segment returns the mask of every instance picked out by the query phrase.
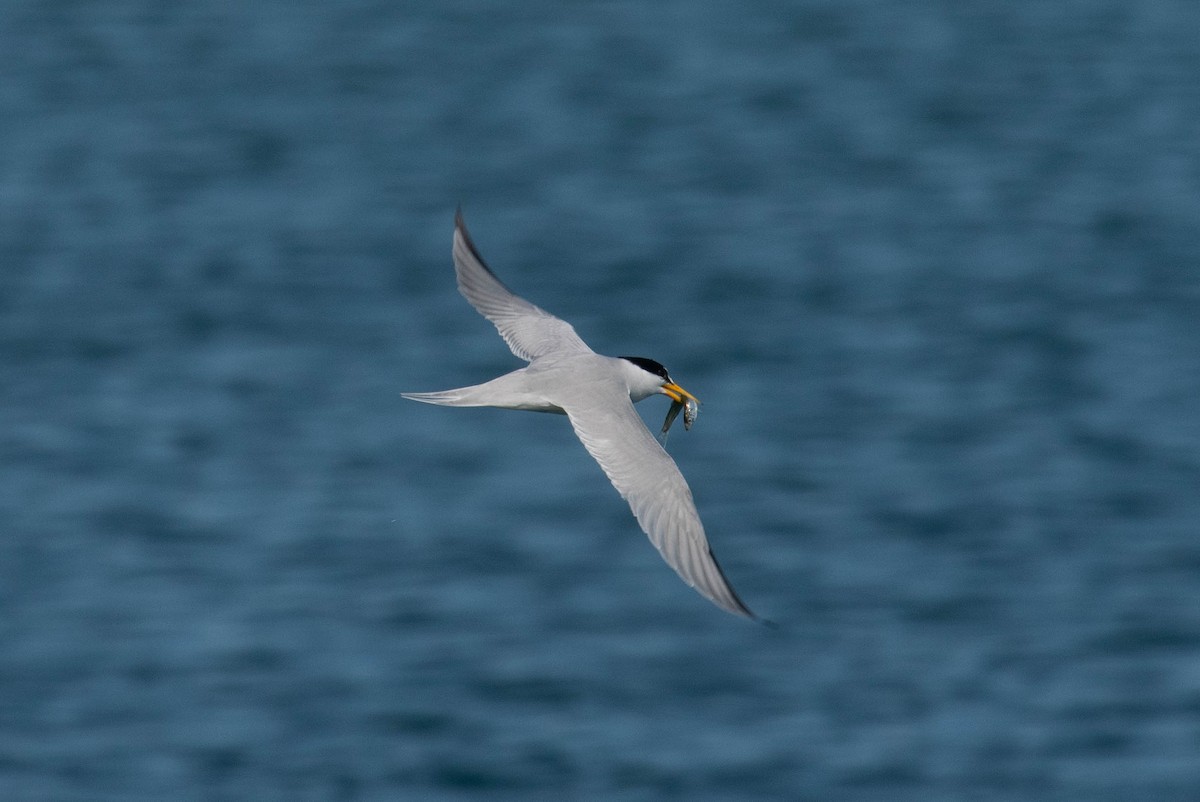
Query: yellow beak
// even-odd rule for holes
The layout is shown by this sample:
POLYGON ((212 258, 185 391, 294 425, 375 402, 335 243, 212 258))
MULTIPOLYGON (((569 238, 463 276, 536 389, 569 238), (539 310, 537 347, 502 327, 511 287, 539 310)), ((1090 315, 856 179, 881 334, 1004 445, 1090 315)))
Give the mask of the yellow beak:
POLYGON ((684 403, 684 398, 700 403, 698 399, 678 385, 672 382, 668 382, 661 386, 661 392, 667 395, 677 403, 684 403))

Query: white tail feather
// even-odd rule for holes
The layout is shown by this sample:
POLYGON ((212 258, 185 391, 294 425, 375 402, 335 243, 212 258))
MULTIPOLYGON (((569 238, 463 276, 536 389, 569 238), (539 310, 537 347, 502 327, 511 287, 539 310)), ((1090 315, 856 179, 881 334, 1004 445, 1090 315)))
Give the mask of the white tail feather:
POLYGON ((562 408, 547 400, 540 392, 529 392, 526 388, 528 382, 526 367, 481 384, 438 392, 420 393, 401 393, 404 398, 430 404, 463 407, 492 407, 562 413, 562 408))
POLYGON ((486 406, 485 402, 472 399, 469 392, 472 388, 459 388, 445 391, 418 393, 400 393, 403 398, 430 404, 449 406, 486 406))

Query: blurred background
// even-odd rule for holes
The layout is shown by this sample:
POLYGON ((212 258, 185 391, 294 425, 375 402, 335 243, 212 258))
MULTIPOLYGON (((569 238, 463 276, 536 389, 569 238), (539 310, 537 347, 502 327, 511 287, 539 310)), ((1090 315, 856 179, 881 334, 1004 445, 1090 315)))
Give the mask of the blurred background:
MULTIPOLYGON (((1192 2, 770 2, 396 3, 16 2, 0 12, 0 796, 7 800, 719 799, 1191 799, 1200 785, 1200 83, 1200 6, 1192 2), (460 202, 483 255, 514 290, 569 320, 598 352, 653 356, 705 402, 696 426, 667 443, 691 484, 716 554, 747 603, 782 626, 770 631, 724 614, 683 585, 660 559, 562 418, 494 410, 435 409, 398 396, 483 381, 520 364, 455 290, 450 251, 453 211, 460 202)), ((669 402, 639 406, 657 428, 669 402)))

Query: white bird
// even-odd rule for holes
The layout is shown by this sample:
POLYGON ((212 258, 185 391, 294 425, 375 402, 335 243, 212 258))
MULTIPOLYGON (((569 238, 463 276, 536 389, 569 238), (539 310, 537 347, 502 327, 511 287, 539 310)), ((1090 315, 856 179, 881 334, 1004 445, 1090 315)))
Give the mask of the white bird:
POLYGON ((659 393, 674 401, 667 426, 681 405, 686 405, 685 424, 690 422, 697 399, 673 381, 661 363, 641 357, 608 357, 593 352, 569 324, 511 292, 485 264, 468 233, 460 209, 455 218, 453 253, 459 291, 478 312, 493 323, 514 354, 530 364, 482 384, 438 392, 401 394, 406 398, 430 404, 465 407, 484 406, 566 414, 580 440, 630 506, 641 527, 669 565, 690 586, 722 609, 759 621, 735 593, 712 554, 690 490, 675 463, 643 423, 632 404, 659 393))

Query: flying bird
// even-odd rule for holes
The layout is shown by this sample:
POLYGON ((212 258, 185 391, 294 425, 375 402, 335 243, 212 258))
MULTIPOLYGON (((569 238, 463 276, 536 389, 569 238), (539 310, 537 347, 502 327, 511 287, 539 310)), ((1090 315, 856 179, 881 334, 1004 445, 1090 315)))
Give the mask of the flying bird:
POLYGON ((673 400, 663 433, 682 407, 686 427, 695 417, 698 399, 673 381, 660 362, 642 357, 610 357, 595 353, 577 334, 570 324, 511 292, 485 263, 469 235, 460 209, 456 215, 452 249, 459 291, 479 313, 493 324, 514 354, 530 364, 482 384, 438 392, 402 393, 405 398, 430 404, 464 407, 483 406, 565 414, 582 443, 629 505, 640 526, 671 568, 690 586, 723 610, 755 620, 760 620, 739 598, 718 564, 710 548, 690 489, 675 463, 643 423, 632 404, 654 395, 665 395, 673 400))

